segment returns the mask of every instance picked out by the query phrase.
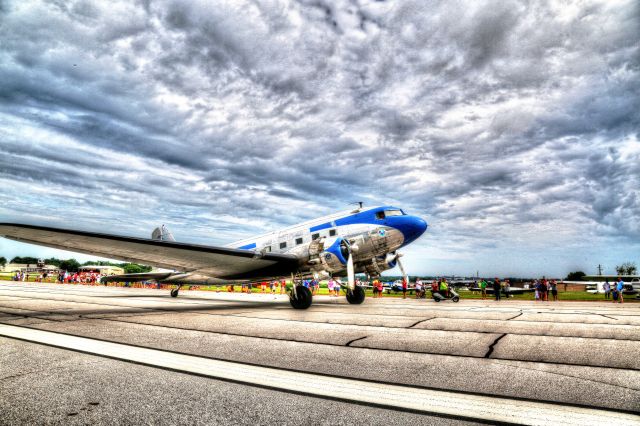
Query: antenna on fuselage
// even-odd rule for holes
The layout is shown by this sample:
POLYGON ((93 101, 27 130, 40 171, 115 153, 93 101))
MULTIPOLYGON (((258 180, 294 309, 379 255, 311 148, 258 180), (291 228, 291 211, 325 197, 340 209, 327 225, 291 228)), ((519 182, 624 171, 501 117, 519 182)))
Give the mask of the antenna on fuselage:
POLYGON ((353 202, 349 204, 352 205, 358 204, 358 208, 357 208, 351 213, 356 213, 360 211, 363 207, 363 202, 361 201, 356 201, 358 202, 353 202))

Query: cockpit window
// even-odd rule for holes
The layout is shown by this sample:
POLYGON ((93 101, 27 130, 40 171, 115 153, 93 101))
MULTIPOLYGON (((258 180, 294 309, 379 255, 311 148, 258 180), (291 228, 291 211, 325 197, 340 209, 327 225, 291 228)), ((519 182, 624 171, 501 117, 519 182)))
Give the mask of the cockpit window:
POLYGON ((376 218, 379 219, 384 219, 385 217, 385 212, 383 211, 378 211, 380 212, 376 212, 376 218))
POLYGON ((405 214, 401 211, 402 210, 396 209, 392 210, 386 210, 385 209, 384 214, 386 217, 393 216, 400 216, 405 214))

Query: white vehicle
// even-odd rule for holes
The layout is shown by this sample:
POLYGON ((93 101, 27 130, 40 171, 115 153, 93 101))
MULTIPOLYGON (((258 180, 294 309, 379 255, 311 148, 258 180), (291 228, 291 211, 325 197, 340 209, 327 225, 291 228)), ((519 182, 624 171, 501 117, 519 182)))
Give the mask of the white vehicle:
MULTIPOLYGON (((19 241, 169 269, 164 271, 135 274, 127 274, 105 277, 102 281, 140 281, 153 280, 176 284, 170 295, 176 298, 181 285, 228 285, 232 283, 290 278, 302 279, 312 277, 325 278, 335 275, 348 277, 347 299, 352 305, 364 302, 365 291, 355 284, 355 273, 364 272, 372 276, 379 276, 382 271, 393 268, 397 264, 406 278, 399 259, 401 255, 397 250, 419 238, 427 230, 427 223, 419 217, 408 215, 401 209, 393 206, 382 206, 365 208, 361 206, 355 210, 336 213, 276 231, 242 240, 223 247, 182 243, 177 242, 164 226, 154 229, 151 239, 146 239, 22 224, 0 223, 0 236, 19 241)), ((312 303, 312 293, 303 285, 293 285, 290 295, 291 305, 297 309, 307 309, 312 303)))

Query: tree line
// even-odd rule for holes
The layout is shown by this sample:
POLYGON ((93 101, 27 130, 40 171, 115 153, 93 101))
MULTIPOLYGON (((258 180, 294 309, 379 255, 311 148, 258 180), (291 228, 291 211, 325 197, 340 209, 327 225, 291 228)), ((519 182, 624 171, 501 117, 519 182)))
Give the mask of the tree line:
MULTIPOLYGON (((88 265, 109 266, 113 266, 123 268, 126 273, 139 273, 151 271, 152 267, 133 263, 117 263, 106 261, 88 261, 81 263, 74 258, 68 259, 46 258, 48 259, 42 259, 45 264, 56 266, 59 270, 65 270, 71 272, 77 272, 80 267, 88 265)), ((16 256, 8 262, 5 257, 0 257, 0 265, 4 266, 8 263, 22 264, 37 264, 38 258, 27 256, 16 256)))
MULTIPOLYGON (((635 275, 637 272, 637 268, 634 262, 628 261, 614 267, 617 274, 622 276, 627 275, 635 275)), ((582 281, 586 274, 582 271, 575 271, 568 274, 565 280, 570 281, 582 281)))

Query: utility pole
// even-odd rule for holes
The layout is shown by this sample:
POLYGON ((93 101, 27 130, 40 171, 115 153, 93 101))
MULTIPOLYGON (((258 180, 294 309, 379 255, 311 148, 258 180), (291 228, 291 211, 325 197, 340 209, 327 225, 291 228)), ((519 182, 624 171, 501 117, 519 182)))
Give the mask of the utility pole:
POLYGON ((600 275, 601 277, 602 273, 602 267, 600 263, 598 266, 598 275, 600 275))

